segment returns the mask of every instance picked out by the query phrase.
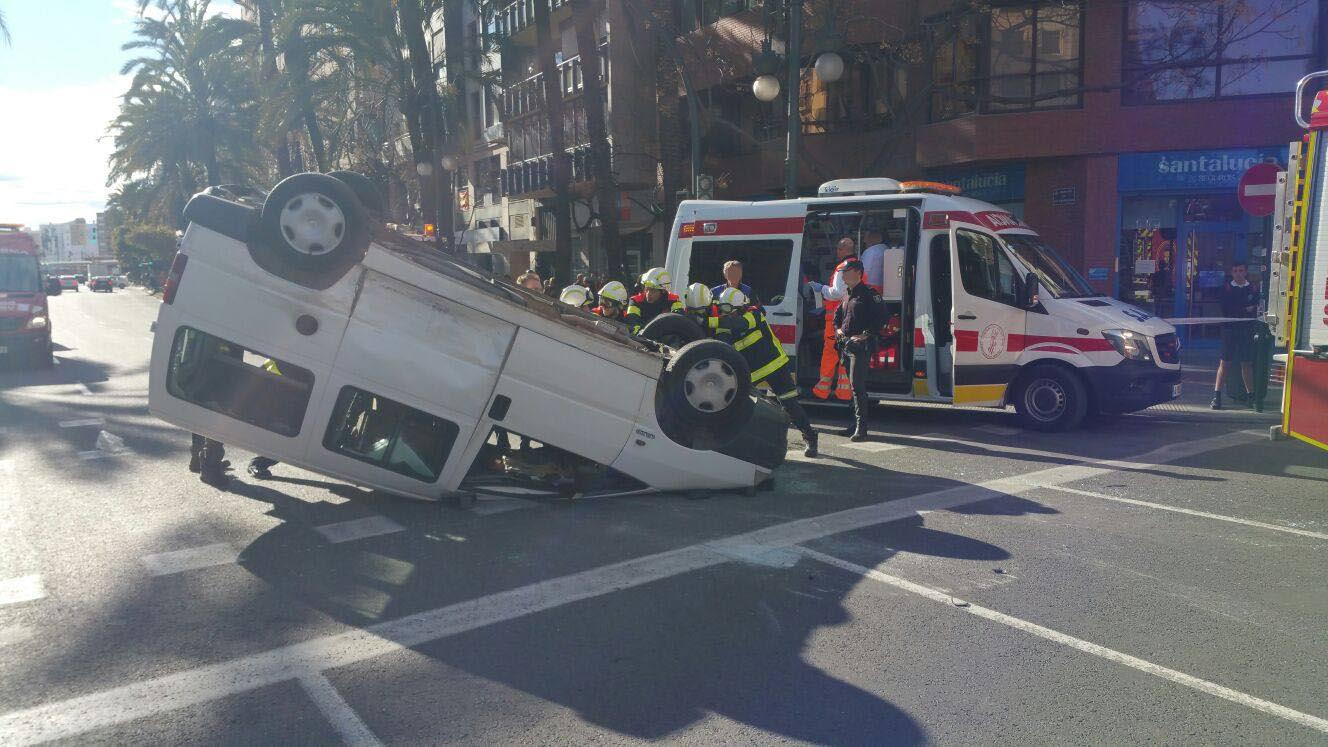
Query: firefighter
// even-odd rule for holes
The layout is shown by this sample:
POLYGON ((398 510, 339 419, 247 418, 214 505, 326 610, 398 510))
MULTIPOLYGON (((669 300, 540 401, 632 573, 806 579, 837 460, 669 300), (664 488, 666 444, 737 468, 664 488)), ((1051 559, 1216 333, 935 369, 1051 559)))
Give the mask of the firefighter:
POLYGON ((589 310, 591 306, 590 294, 589 290, 580 285, 575 284, 564 287, 561 291, 559 297, 560 302, 578 308, 589 310))
POLYGON ((623 321, 623 311, 628 299, 628 292, 623 283, 613 280, 603 285, 598 293, 599 305, 593 308, 592 312, 610 320, 623 321))
POLYGON ((827 285, 814 282, 808 282, 823 296, 825 313, 824 344, 820 367, 820 378, 811 393, 819 399, 830 399, 832 385, 838 372, 838 381, 834 391, 835 398, 844 401, 852 400, 852 393, 847 374, 840 360, 836 346, 836 338, 833 320, 835 311, 848 294, 843 277, 843 268, 848 261, 856 259, 854 239, 845 236, 836 245, 836 266, 832 274, 831 283, 827 285))
POLYGON ((789 359, 760 307, 749 304, 749 299, 737 288, 729 287, 724 289, 716 300, 718 315, 714 324, 717 337, 728 342, 743 355, 751 370, 751 380, 754 387, 764 381, 774 394, 794 425, 803 435, 805 445, 804 456, 817 457, 818 437, 806 413, 797 400, 798 393, 789 359))
POLYGON ((689 286, 683 296, 684 313, 695 321, 709 334, 713 334, 718 317, 717 310, 713 302, 712 290, 704 284, 698 282, 689 286))
POLYGON ((625 314, 629 329, 632 334, 638 334, 644 326, 661 313, 684 313, 684 307, 678 296, 670 292, 671 274, 663 268, 656 267, 645 272, 640 280, 643 290, 630 298, 625 314))

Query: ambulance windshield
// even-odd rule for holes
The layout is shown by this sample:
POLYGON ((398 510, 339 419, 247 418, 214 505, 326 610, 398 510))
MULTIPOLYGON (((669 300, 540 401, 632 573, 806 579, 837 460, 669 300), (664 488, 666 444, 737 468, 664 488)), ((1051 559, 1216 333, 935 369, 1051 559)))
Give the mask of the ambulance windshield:
POLYGON ((1055 298, 1081 298, 1102 295, 1093 290, 1078 272, 1066 262, 1038 236, 1027 234, 1004 234, 1000 237, 1022 262, 1037 275, 1044 292, 1055 298))

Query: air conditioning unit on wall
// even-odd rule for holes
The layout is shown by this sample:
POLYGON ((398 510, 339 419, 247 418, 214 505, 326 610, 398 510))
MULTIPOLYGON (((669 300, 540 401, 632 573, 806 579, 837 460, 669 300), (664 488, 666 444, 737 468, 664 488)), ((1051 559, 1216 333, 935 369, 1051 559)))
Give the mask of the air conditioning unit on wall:
POLYGON ((533 240, 537 239, 537 201, 528 199, 526 200, 513 200, 508 202, 509 228, 509 236, 511 241, 533 240))

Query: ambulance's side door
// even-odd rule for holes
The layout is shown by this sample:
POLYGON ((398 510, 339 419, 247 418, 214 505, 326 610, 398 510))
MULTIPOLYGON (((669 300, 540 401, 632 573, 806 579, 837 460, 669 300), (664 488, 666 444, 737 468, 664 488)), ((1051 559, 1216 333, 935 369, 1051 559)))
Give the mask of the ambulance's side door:
POLYGON ((1018 344, 1023 340, 1026 328, 1026 311, 1019 306, 1020 284, 1018 271, 994 233, 975 225, 951 223, 950 234, 954 384, 953 403, 959 404, 998 406, 1005 400, 1007 386, 1017 371, 1018 344))

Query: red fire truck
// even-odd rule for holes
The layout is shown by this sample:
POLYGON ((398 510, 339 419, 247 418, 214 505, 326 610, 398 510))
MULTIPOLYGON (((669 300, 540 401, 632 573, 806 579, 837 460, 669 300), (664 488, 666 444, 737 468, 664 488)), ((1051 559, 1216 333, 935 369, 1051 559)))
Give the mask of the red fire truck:
POLYGON ((51 325, 49 320, 47 298, 38 259, 39 252, 36 242, 16 224, 0 224, 0 361, 7 363, 15 362, 48 369, 52 364, 51 325))

